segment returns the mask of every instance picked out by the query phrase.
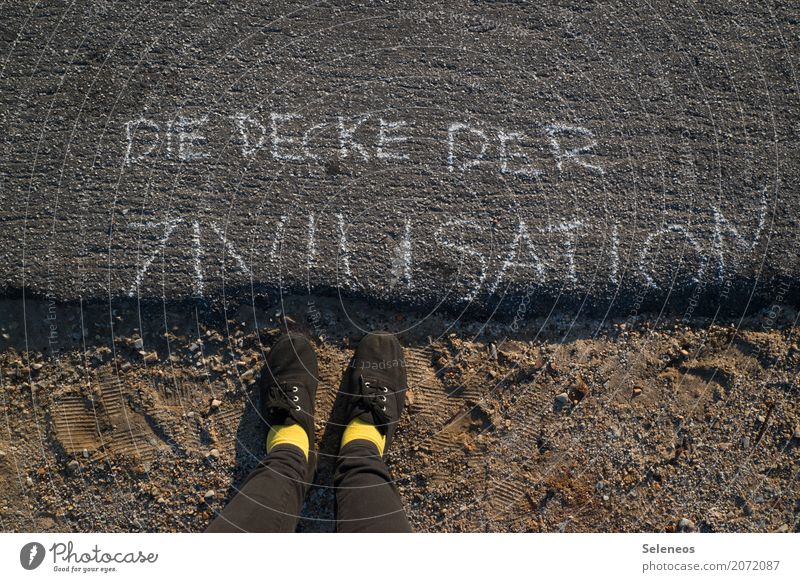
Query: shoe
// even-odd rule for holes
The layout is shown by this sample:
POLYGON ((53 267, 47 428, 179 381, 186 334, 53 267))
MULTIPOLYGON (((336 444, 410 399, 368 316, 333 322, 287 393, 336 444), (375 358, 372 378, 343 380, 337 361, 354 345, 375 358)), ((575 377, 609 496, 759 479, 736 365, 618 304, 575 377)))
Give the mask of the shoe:
POLYGON ((373 425, 386 437, 383 453, 384 458, 390 445, 394 431, 405 405, 407 386, 406 365, 401 345, 392 333, 373 333, 367 335, 360 341, 350 365, 350 376, 343 386, 344 406, 343 418, 345 426, 356 417, 373 425))
POLYGON ((303 335, 293 334, 284 334, 272 347, 261 375, 261 414, 267 425, 267 429, 276 425, 298 424, 304 429, 309 439, 309 462, 314 451, 315 417, 315 400, 318 383, 318 367, 316 355, 312 345, 303 335))

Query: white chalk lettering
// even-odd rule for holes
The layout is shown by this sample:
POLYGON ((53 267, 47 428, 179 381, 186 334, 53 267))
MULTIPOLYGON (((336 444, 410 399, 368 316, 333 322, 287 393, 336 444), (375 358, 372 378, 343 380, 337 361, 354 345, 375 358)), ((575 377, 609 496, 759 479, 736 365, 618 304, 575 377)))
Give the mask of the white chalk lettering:
POLYGON ((240 113, 230 117, 234 120, 239 131, 242 142, 242 146, 241 151, 244 156, 252 156, 263 146, 266 136, 266 129, 258 120, 247 114, 240 113), (257 138, 254 138, 253 133, 257 133, 257 138))
POLYGON ((523 160, 526 164, 530 161, 527 155, 518 151, 509 151, 508 142, 517 142, 523 139, 523 135, 519 132, 514 131, 507 133, 500 131, 498 135, 500 146, 501 173, 526 176, 531 177, 541 175, 543 171, 527 166, 518 167, 514 169, 510 168, 510 162, 516 159, 523 160))
POLYGON ((407 219, 405 224, 404 235, 401 244, 401 252, 403 268, 403 277, 409 289, 413 287, 412 274, 412 250, 411 227, 411 220, 407 219))
POLYGON ((485 154, 488 147, 488 140, 485 132, 479 129, 475 128, 463 123, 458 122, 450 125, 448 129, 448 168, 450 172, 454 171, 456 157, 455 152, 456 135, 462 131, 467 131, 481 139, 481 145, 479 153, 461 164, 460 169, 464 170, 479 164, 485 154))
POLYGON ((528 268, 534 270, 540 282, 544 281, 545 273, 541 261, 536 253, 528 231, 526 223, 520 219, 518 224, 518 228, 510 247, 509 253, 502 266, 494 282, 489 288, 489 294, 494 293, 504 278, 508 269, 513 267, 515 274, 517 268, 528 268), (521 248, 524 244, 530 262, 520 260, 522 257, 521 248))
POLYGON ((125 127, 127 142, 124 164, 126 165, 139 160, 151 154, 155 149, 160 141, 160 126, 155 122, 142 117, 138 119, 126 122, 125 127), (140 152, 134 152, 134 143, 140 143, 145 148, 140 152))
POLYGON ((327 123, 320 123, 312 126, 305 131, 303 135, 301 145, 303 152, 307 159, 312 160, 319 160, 319 156, 310 151, 309 142, 310 138, 314 133, 328 125, 327 123))
POLYGON ((556 161, 557 170, 562 171, 565 164, 572 162, 602 175, 604 171, 600 166, 588 162, 583 157, 591 152, 592 149, 597 143, 592 132, 584 127, 559 124, 551 124, 544 127, 549 137, 552 151, 552 153, 556 161), (581 146, 570 148, 563 148, 559 136, 567 138, 572 137, 585 137, 592 138, 590 143, 581 146))
MULTIPOLYGON (((483 254, 478 250, 468 245, 458 242, 453 241, 443 236, 443 229, 455 226, 459 232, 463 233, 464 229, 473 229, 478 231, 480 236, 483 232, 483 226, 470 221, 461 219, 452 219, 442 225, 435 231, 434 236, 435 241, 442 246, 453 249, 460 254, 475 257, 478 261, 480 265, 480 271, 477 282, 471 290, 465 295, 460 298, 461 301, 470 302, 474 300, 486 280, 486 260, 483 254)), ((474 268, 469 268, 465 271, 470 274, 474 273, 474 268)), ((460 258, 463 262, 464 257, 460 258)))
POLYGON ((303 161, 304 157, 302 156, 285 152, 285 144, 297 144, 297 139, 285 136, 279 136, 278 124, 302 118, 303 117, 295 114, 280 114, 272 112, 270 116, 271 120, 272 135, 272 155, 274 159, 285 161, 303 161))
POLYGON ((653 239, 658 238, 671 233, 676 233, 681 234, 686 241, 694 248, 700 257, 700 264, 695 274, 691 279, 696 283, 700 283, 704 275, 708 260, 704 254, 701 246, 698 242, 684 226, 677 224, 672 224, 663 227, 652 233, 647 236, 642 245, 642 249, 639 262, 639 270, 645 282, 646 286, 658 289, 660 288, 646 268, 646 261, 653 239))
POLYGON ((223 270, 225 265, 225 253, 229 254, 237 263, 244 274, 252 278, 252 272, 234 246, 227 238, 227 233, 221 230, 216 223, 212 222, 209 224, 221 241, 225 250, 223 254, 223 270))
POLYGON ((338 257, 341 261, 346 278, 347 276, 348 284, 352 276, 350 265, 350 253, 346 236, 345 221, 342 213, 336 214, 340 235, 339 253, 338 257))
POLYGON ((408 138, 402 135, 391 135, 389 133, 407 125, 405 121, 388 122, 381 118, 379 121, 380 123, 378 143, 376 150, 376 157, 380 159, 389 160, 405 160, 409 159, 409 155, 405 153, 387 152, 384 147, 388 144, 397 144, 406 142, 408 138))
POLYGON ((344 118, 340 116, 338 118, 340 153, 340 158, 346 158, 351 150, 357 151, 361 155, 364 160, 369 160, 370 157, 365 147, 355 139, 355 132, 370 116, 367 114, 356 118, 356 122, 346 127, 344 118))
MULTIPOLYGON (((171 218, 161 222, 134 223, 130 226, 134 228, 153 228, 163 225, 164 229, 163 235, 159 239, 153 251, 139 268, 134 281, 128 291, 128 296, 133 297, 139 293, 139 289, 145 274, 148 272, 149 268, 157 256, 162 253, 175 228, 182 220, 178 218, 171 218)), ((138 251, 137 253, 137 263, 138 261, 138 251)))
POLYGON ((614 284, 618 284, 619 258, 619 251, 618 228, 616 224, 612 226, 611 237, 611 254, 610 281, 614 284))
MULTIPOLYGON (((270 263, 274 266, 276 266, 276 260, 281 254, 285 228, 289 216, 282 215, 279 219, 272 241, 269 257, 270 263)), ((279 278, 281 278, 281 268, 276 268, 279 278)))
POLYGON ((200 228, 199 222, 195 220, 192 225, 192 251, 195 275, 194 280, 194 295, 202 299, 204 292, 203 261, 203 252, 201 243, 200 228))
MULTIPOLYGON (((252 112, 238 112, 224 117, 230 121, 227 143, 234 143, 243 158, 252 158, 269 146, 270 159, 282 162, 308 163, 329 161, 333 157, 364 162, 375 159, 390 163, 398 163, 409 160, 416 155, 438 159, 432 148, 440 147, 446 158, 447 172, 466 171, 478 167, 503 175, 535 178, 550 171, 565 172, 577 167, 603 176, 605 171, 598 162, 594 134, 588 128, 557 123, 536 126, 537 139, 546 139, 553 168, 546 167, 534 152, 541 148, 531 143, 531 134, 511 128, 497 128, 489 132, 477 122, 445 121, 446 137, 434 127, 427 128, 436 132, 436 140, 422 137, 418 148, 409 149, 411 127, 416 132, 424 129, 407 120, 389 120, 366 113, 331 116, 327 119, 308 120, 302 114, 269 112, 269 125, 252 112), (330 144, 331 138, 338 139, 338 143, 330 144)), ((211 136, 225 135, 216 125, 204 131, 209 117, 194 118, 179 116, 174 121, 166 120, 160 124, 144 117, 124 123, 126 142, 124 166, 157 154, 185 162, 209 158, 212 154, 207 146, 211 136)))
POLYGON ((208 157, 208 153, 200 151, 196 148, 201 145, 205 144, 208 140, 197 129, 207 124, 208 118, 204 117, 192 119, 179 116, 175 129, 178 136, 178 146, 179 158, 183 161, 190 161, 208 157))
POLYGON ((575 256, 574 258, 576 243, 574 231, 580 228, 583 224, 576 222, 563 223, 553 227, 548 227, 548 232, 556 232, 565 234, 564 242, 565 256, 568 265, 567 274, 567 279, 573 283, 577 282, 575 263, 575 256))
POLYGON ((762 190, 758 225, 751 240, 747 241, 723 214, 717 206, 711 206, 714 222, 714 228, 713 247, 717 262, 717 282, 723 282, 726 274, 726 247, 723 237, 723 229, 732 238, 735 248, 742 252, 748 253, 753 251, 760 240, 766 220, 767 202, 767 187, 762 190))
MULTIPOLYGON (((309 213, 308 222, 308 243, 306 256, 307 258, 307 268, 310 273, 314 266, 316 255, 316 243, 315 239, 316 229, 315 213, 309 213)), ((310 276, 309 278, 309 292, 310 290, 310 276)))

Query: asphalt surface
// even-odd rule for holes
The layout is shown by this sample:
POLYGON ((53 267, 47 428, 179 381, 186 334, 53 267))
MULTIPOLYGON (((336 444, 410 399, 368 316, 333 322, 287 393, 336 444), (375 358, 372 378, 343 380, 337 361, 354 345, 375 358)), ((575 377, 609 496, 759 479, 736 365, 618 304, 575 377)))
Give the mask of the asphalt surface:
POLYGON ((742 310, 749 304, 797 303, 798 257, 798 8, 782 2, 543 2, 369 2, 365 3, 217 2, 93 2, 3 3, 0 41, 0 293, 39 295, 57 300, 127 298, 183 300, 288 293, 337 294, 433 308, 505 311, 521 318, 563 307, 635 312, 666 307, 692 313, 742 310))

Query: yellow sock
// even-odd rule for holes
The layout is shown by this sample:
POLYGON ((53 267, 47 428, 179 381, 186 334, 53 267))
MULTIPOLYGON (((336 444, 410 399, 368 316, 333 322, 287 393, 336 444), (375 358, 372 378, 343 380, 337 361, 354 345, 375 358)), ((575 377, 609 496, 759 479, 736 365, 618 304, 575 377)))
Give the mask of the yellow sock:
POLYGON ((276 425, 271 427, 267 436, 266 449, 268 454, 276 445, 287 444, 294 445, 300 449, 308 461, 309 442, 309 438, 304 429, 298 424, 290 425, 276 425))
POLYGON ((355 440, 365 440, 374 444, 378 450, 379 455, 383 455, 385 444, 385 435, 382 435, 374 425, 355 417, 346 427, 342 436, 340 448, 355 440))

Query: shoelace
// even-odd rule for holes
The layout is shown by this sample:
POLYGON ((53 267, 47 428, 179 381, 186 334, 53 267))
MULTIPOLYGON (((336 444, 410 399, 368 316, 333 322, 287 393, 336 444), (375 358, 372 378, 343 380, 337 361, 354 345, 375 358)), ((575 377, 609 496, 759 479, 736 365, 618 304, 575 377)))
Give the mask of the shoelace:
POLYGON ((297 394, 299 390, 299 386, 283 383, 281 384, 271 384, 268 388, 268 408, 273 409, 285 410, 291 413, 292 409, 299 412, 302 408, 297 404, 299 401, 299 397, 297 394))
POLYGON ((373 385, 371 382, 364 380, 362 376, 359 381, 361 394, 359 399, 363 407, 370 412, 383 423, 388 423, 390 419, 386 413, 386 407, 388 387, 379 385, 373 385))

